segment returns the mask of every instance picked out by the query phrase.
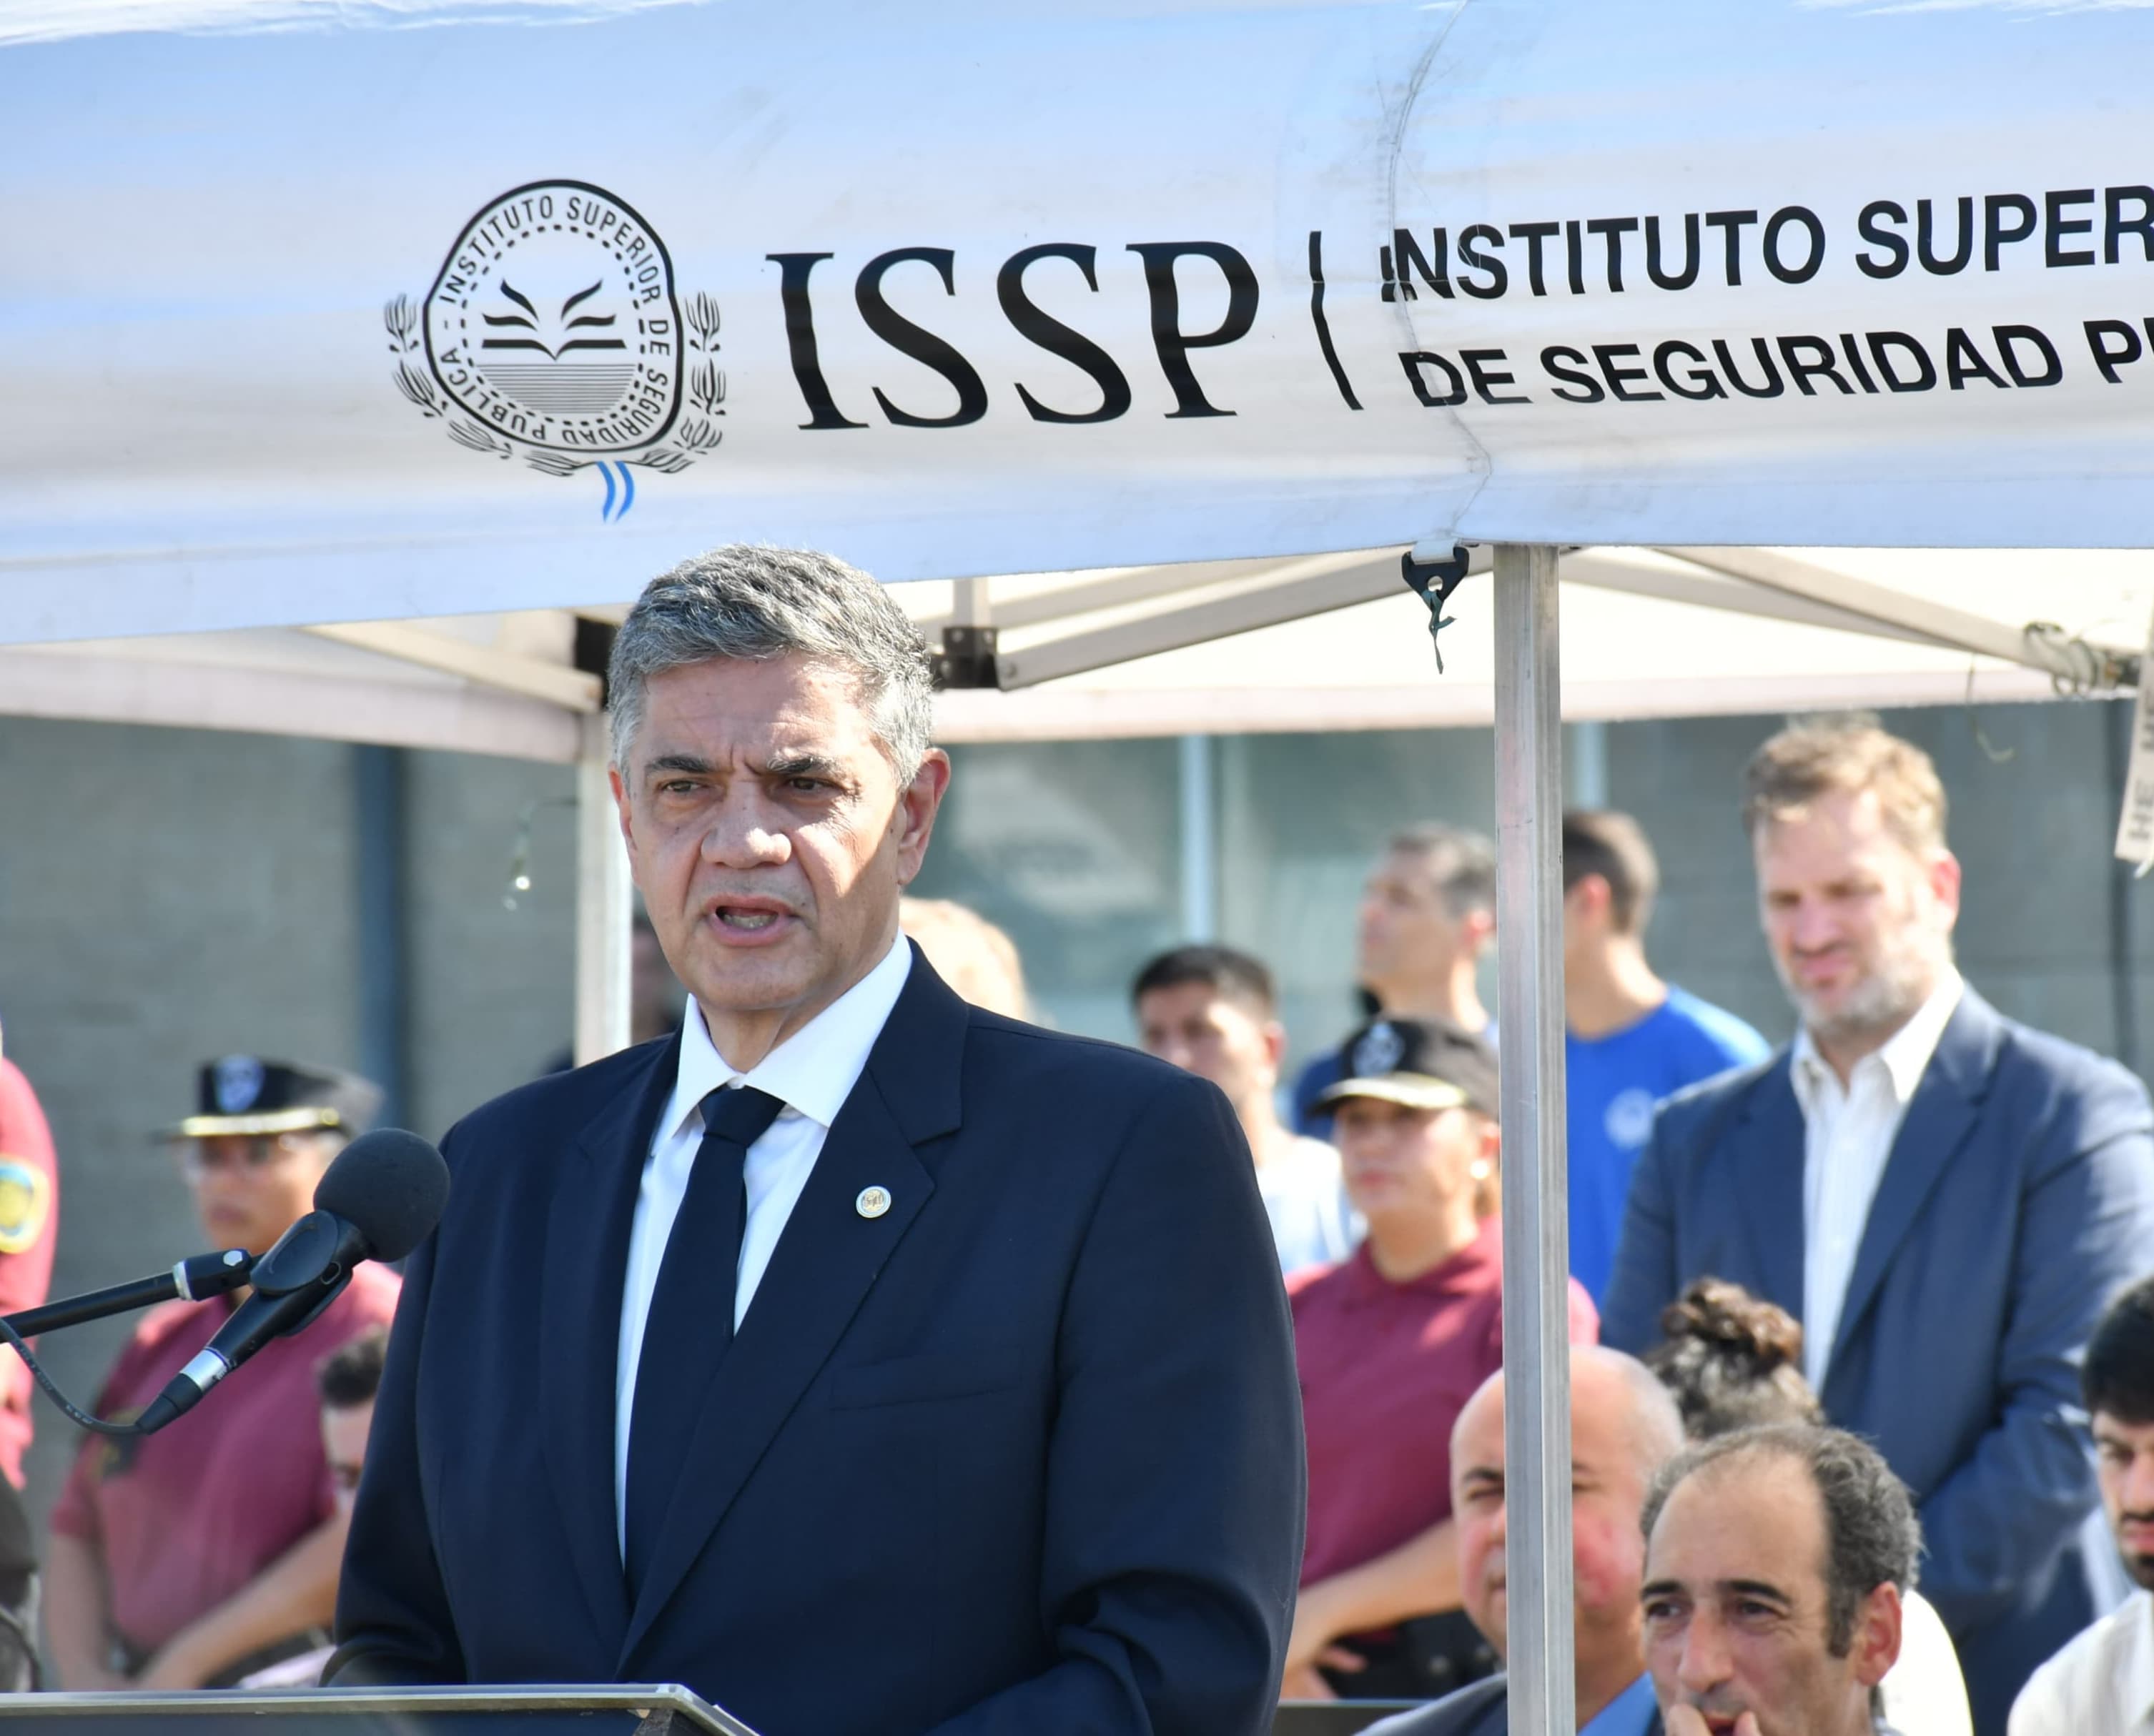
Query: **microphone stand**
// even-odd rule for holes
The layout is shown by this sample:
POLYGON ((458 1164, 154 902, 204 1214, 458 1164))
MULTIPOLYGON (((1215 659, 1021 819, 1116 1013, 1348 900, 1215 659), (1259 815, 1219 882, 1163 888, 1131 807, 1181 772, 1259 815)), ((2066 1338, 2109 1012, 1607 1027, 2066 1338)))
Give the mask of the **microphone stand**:
POLYGON ((26 1337, 175 1300, 199 1301, 239 1288, 248 1282, 255 1262, 245 1250, 235 1248, 182 1260, 167 1271, 0 1316, 14 1332, 26 1337))
POLYGON ((199 1301, 239 1288, 249 1280, 255 1262, 244 1249, 231 1249, 184 1259, 166 1272, 0 1316, 0 1341, 12 1347, 29 1369, 38 1387, 71 1421, 87 1430, 110 1436, 132 1437, 145 1433, 135 1423, 115 1423, 90 1415, 69 1402, 38 1362, 27 1341, 28 1336, 175 1300, 199 1301))

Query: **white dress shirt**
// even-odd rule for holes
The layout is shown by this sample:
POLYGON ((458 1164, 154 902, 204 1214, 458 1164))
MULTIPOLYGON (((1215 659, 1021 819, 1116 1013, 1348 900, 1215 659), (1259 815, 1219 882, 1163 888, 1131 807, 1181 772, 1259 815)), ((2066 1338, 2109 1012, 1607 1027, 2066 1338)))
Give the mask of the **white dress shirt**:
POLYGON ((638 1367, 647 1316, 668 1242, 705 1131, 699 1106, 709 1092, 739 1083, 766 1092, 786 1105, 745 1155, 746 1209, 734 1304, 734 1326, 738 1331, 840 1109, 850 1093, 910 975, 911 950, 901 934, 887 955, 857 983, 745 1073, 733 1067, 717 1052, 692 997, 684 1020, 676 1082, 656 1128, 633 1217, 618 1341, 615 1429, 616 1514, 624 1555, 628 1453, 638 1367))
POLYGON ((2154 1594, 2141 1590, 2115 1611, 2090 1626, 2037 1670, 2014 1704, 2009 1719, 2009 1736, 2154 1736, 2154 1594))
POLYGON ((1283 1271, 1289 1274, 1311 1265, 1335 1263, 1346 1258, 1362 1239, 1364 1226, 1345 1190, 1339 1154, 1328 1143, 1298 1135, 1285 1148, 1256 1168, 1258 1192, 1272 1229, 1283 1271))
POLYGON ((1867 1217, 1909 1102, 1963 992, 1963 980, 1951 969, 1911 1019, 1879 1048, 1856 1063, 1845 1087, 1804 1027, 1792 1046, 1791 1082, 1805 1120, 1804 1343, 1804 1373, 1811 1386, 1820 1392, 1867 1217))
POLYGON ((1880 1685, 1883 1707, 1881 1723, 1897 1736, 1972 1736, 1973 1724, 1963 1673, 1953 1642, 1933 1606, 1917 1591, 1910 1590, 1903 1598, 1901 1653, 1880 1685))

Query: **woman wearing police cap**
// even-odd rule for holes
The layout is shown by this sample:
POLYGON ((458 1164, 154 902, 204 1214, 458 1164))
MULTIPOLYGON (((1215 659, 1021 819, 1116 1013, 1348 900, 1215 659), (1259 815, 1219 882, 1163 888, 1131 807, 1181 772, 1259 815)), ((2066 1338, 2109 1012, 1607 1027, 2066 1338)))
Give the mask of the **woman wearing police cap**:
MULTIPOLYGON (((1319 1101, 1330 1107, 1348 1194, 1367 1224, 1366 1240, 1344 1262, 1289 1276, 1307 1439, 1309 1486, 1306 1550, 1283 1697, 1425 1698, 1447 1692, 1494 1666, 1461 1613, 1449 1486, 1449 1438, 1460 1408, 1502 1362, 1497 1058, 1487 1041, 1445 1021, 1381 1018, 1352 1036, 1341 1051, 1341 1078, 1319 1101)), ((1573 1282, 1570 1326, 1573 1341, 1591 1342, 1598 1325, 1590 1298, 1573 1282)))

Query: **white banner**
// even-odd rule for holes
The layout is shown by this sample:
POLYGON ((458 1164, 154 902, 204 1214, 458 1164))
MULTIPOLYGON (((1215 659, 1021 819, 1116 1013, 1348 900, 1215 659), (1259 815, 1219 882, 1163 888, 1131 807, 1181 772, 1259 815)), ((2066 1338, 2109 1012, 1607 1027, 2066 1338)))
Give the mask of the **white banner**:
POLYGON ((731 4, 192 0, 104 6, 0 5, 0 639, 466 612, 617 599, 683 553, 733 537, 823 545, 892 580, 1478 539, 1627 543, 2138 547, 2154 542, 2154 27, 2146 10, 1731 6, 1723 0, 1479 0, 1461 4, 731 4))

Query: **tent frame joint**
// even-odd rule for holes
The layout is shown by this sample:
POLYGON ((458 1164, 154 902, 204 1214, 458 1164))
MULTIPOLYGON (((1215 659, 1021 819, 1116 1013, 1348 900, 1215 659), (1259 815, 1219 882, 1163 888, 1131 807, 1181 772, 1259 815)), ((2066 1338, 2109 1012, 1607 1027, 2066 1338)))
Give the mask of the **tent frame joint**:
POLYGON ((942 649, 933 655, 934 686, 941 690, 998 690, 1002 686, 998 629, 993 625, 946 624, 942 630, 942 649))

